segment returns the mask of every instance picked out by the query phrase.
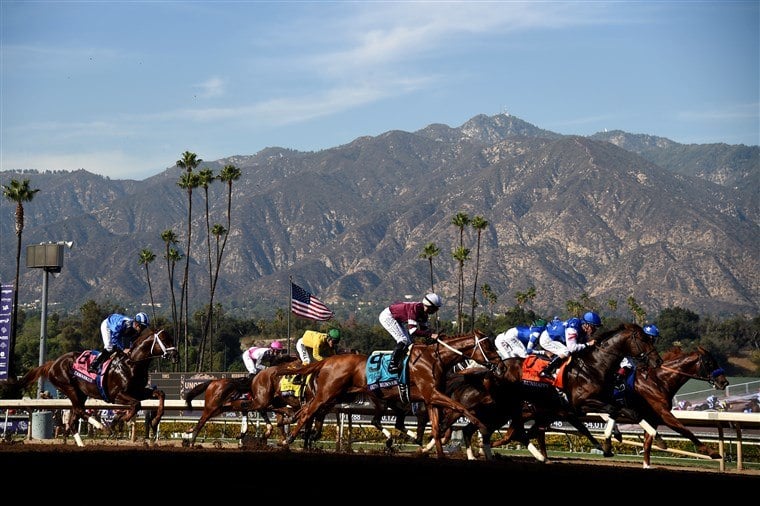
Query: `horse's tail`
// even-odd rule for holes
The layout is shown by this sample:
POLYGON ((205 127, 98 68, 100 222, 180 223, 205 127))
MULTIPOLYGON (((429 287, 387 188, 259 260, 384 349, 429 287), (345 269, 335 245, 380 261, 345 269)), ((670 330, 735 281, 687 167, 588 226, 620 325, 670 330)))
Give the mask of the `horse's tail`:
POLYGON ((183 396, 186 402, 186 405, 190 411, 193 409, 192 402, 193 399, 202 393, 205 392, 213 380, 209 380, 204 382, 197 385, 190 390, 186 392, 183 396))
POLYGON ((48 361, 42 365, 28 371, 16 384, 17 391, 15 392, 19 398, 25 389, 31 384, 37 381, 41 377, 48 377, 50 369, 53 364, 53 361, 48 361))

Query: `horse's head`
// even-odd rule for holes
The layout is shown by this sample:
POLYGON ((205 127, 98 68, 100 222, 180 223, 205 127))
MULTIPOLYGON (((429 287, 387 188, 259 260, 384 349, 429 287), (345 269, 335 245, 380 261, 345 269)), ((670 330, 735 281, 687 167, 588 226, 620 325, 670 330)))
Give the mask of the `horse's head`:
POLYGON ((639 325, 633 324, 625 324, 617 329, 605 333, 598 339, 599 343, 598 348, 608 354, 614 356, 613 361, 618 361, 627 356, 632 358, 639 363, 644 364, 651 368, 657 367, 662 364, 662 359, 654 346, 654 342, 651 336, 647 335, 639 325))
POLYGON ((696 353, 699 355, 698 363, 699 369, 697 373, 700 379, 702 379, 706 381, 715 388, 724 391, 729 384, 729 382, 725 375, 725 371, 720 367, 714 357, 704 348, 699 346, 696 353))
POLYGON ((472 333, 436 339, 436 346, 442 346, 459 356, 454 358, 454 361, 464 360, 468 362, 468 368, 475 364, 495 373, 498 375, 503 374, 503 367, 501 359, 495 346, 492 339, 477 330, 472 333))
POLYGON ((179 362, 179 354, 174 342, 174 337, 163 329, 156 331, 147 326, 134 341, 130 355, 131 360, 135 361, 144 360, 156 357, 167 359, 174 363, 179 362))

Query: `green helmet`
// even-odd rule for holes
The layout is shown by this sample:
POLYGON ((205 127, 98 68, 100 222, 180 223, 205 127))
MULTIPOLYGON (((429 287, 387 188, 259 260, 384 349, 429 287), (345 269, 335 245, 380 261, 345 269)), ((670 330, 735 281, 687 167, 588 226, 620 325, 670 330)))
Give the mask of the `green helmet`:
POLYGON ((329 330, 328 334, 329 338, 333 340, 334 341, 339 341, 340 339, 340 331, 334 328, 329 330))

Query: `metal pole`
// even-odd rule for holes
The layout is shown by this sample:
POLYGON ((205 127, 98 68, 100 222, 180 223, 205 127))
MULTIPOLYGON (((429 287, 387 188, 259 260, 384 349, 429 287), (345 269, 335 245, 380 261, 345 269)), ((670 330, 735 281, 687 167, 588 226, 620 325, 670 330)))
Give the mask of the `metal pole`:
MULTIPOLYGON (((48 290, 48 272, 47 268, 43 268, 42 304, 41 309, 40 345, 39 350, 39 365, 41 366, 45 363, 46 357, 47 316, 48 290)), ((44 378, 41 376, 38 380, 38 387, 37 398, 40 398, 43 390, 44 378)))

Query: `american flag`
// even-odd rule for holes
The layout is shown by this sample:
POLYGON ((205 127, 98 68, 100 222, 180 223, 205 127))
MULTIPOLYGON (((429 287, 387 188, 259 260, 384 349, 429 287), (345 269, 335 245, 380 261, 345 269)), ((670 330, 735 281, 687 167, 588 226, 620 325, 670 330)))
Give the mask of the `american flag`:
POLYGON ((291 310, 295 315, 318 321, 327 321, 334 317, 334 313, 327 306, 314 296, 299 286, 291 282, 291 310))

